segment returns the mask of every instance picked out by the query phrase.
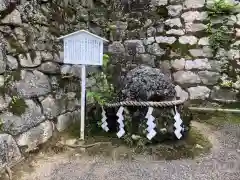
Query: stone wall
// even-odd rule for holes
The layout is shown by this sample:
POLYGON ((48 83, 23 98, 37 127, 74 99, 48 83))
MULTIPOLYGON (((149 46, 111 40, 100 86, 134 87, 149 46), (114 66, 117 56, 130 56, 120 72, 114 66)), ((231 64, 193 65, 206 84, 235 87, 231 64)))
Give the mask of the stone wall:
MULTIPOLYGON (((62 44, 56 41, 57 37, 81 29, 87 29, 111 41, 106 50, 111 56, 111 64, 115 70, 113 75, 116 87, 120 84, 120 78, 130 69, 139 64, 147 64, 153 67, 159 68, 174 81, 179 97, 193 100, 196 99, 207 100, 220 99, 237 100, 240 87, 239 77, 233 82, 233 86, 226 88, 220 86, 221 79, 226 80, 230 75, 223 70, 231 62, 235 62, 234 71, 239 73, 239 49, 226 50, 221 49, 215 57, 209 45, 208 35, 205 31, 208 25, 206 6, 212 1, 198 0, 63 0, 5 0, 0 2, 0 86, 1 91, 0 100, 0 123, 1 127, 0 140, 0 168, 6 163, 17 161, 26 147, 30 150, 37 145, 45 142, 52 136, 54 131, 64 131, 79 115, 79 78, 80 70, 78 66, 63 65, 62 44)), ((228 25, 234 28, 235 35, 232 44, 239 45, 240 19, 239 11, 229 17, 228 25)), ((89 76, 88 81, 88 88, 93 86, 95 82, 89 76)), ((95 69, 87 69, 90 71, 95 69)))

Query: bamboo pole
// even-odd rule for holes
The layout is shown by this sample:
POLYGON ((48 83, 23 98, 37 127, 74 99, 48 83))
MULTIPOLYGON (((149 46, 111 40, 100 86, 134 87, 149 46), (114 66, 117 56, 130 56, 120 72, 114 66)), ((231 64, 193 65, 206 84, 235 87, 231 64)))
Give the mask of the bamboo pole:
POLYGON ((195 111, 211 111, 215 112, 213 111, 219 112, 223 112, 236 113, 240 113, 240 109, 228 109, 214 108, 203 108, 193 107, 189 107, 190 110, 195 111))

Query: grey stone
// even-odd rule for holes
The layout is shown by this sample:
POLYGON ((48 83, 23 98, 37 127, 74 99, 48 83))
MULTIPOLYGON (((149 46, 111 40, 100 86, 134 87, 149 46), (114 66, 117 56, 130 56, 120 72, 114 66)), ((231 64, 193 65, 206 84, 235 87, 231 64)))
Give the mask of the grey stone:
POLYGON ((228 89, 222 89, 216 86, 217 87, 214 87, 211 93, 211 99, 216 100, 216 99, 227 100, 237 100, 237 96, 238 92, 236 91, 235 91, 228 89))
POLYGON ((185 34, 185 32, 183 30, 179 29, 171 29, 167 31, 166 34, 169 35, 176 35, 181 36, 185 34))
POLYGON ((169 5, 168 7, 167 5, 168 13, 169 15, 173 17, 180 15, 181 11, 182 11, 183 7, 182 5, 169 5))
POLYGON ((238 14, 237 14, 236 18, 237 16, 237 20, 236 24, 239 25, 240 25, 240 13, 238 14))
POLYGON ((195 73, 190 71, 179 71, 173 74, 174 80, 176 82, 180 84, 196 84, 201 82, 201 80, 199 76, 195 73))
POLYGON ((188 100, 189 96, 187 92, 183 90, 180 86, 176 85, 178 86, 175 86, 176 93, 176 97, 177 97, 183 100, 188 100))
POLYGON ((51 90, 51 88, 49 80, 47 76, 40 72, 36 70, 32 71, 21 70, 21 80, 17 82, 16 83, 15 85, 17 89, 17 92, 23 97, 29 98, 31 97, 42 96, 48 94, 51 90))
POLYGON ((1 0, 0 3, 0 12, 7 10, 9 6, 11 1, 9 0, 1 0))
POLYGON ((169 2, 172 4, 182 3, 184 0, 170 0, 169 2))
POLYGON ((14 70, 18 69, 18 62, 16 58, 12 56, 8 55, 7 56, 7 65, 10 70, 14 70))
POLYGON ((41 51, 41 56, 43 61, 53 61, 54 58, 52 53, 47 51, 41 51))
POLYGON ((155 67, 155 63, 156 57, 152 55, 146 54, 142 54, 140 55, 141 63, 144 64, 152 66, 150 67, 155 67))
POLYGON ((79 121, 80 117, 80 112, 78 111, 74 111, 76 112, 71 112, 70 114, 70 112, 59 116, 57 119, 56 129, 60 132, 62 132, 66 130, 69 126, 75 122, 79 121))
POLYGON ((208 16, 207 12, 192 11, 188 11, 188 12, 183 13, 181 17, 183 18, 184 22, 189 23, 196 21, 202 21, 207 19, 208 17, 208 16))
POLYGON ((128 40, 124 42, 124 45, 128 54, 130 55, 132 54, 145 53, 145 48, 143 44, 142 40, 128 40))
POLYGON ((228 58, 232 60, 239 59, 240 59, 240 50, 236 49, 232 49, 228 51, 228 58))
POLYGON ((157 43, 153 43, 155 44, 149 45, 147 46, 147 50, 150 54, 158 56, 163 56, 165 54, 165 50, 161 48, 160 47, 157 43))
POLYGON ((27 146, 28 148, 27 152, 28 151, 34 150, 37 146, 46 142, 52 137, 53 133, 54 125, 53 123, 49 121, 46 121, 35 127, 31 129, 26 132, 25 132, 17 137, 16 140, 17 143, 20 147, 27 146))
POLYGON ((169 0, 151 0, 151 4, 154 6, 160 6, 167 5, 168 1, 169 0))
POLYGON ((213 85, 217 84, 219 79, 220 79, 221 75, 217 72, 204 71, 200 71, 199 73, 198 71, 198 74, 203 84, 208 85, 213 85))
POLYGON ((6 95, 4 96, 0 96, 0 111, 2 111, 7 108, 12 100, 12 98, 10 96, 6 95))
POLYGON ((232 47, 230 48, 235 48, 233 49, 240 47, 240 40, 238 40, 230 46, 232 47))
POLYGON ((158 68, 152 68, 148 66, 141 65, 137 67, 128 72, 123 82, 120 96, 120 100, 128 100, 145 101, 152 100, 150 99, 156 97, 154 98, 160 97, 166 99, 172 99, 174 98, 176 93, 174 87, 175 87, 172 83, 170 79, 165 76, 158 68))
POLYGON ((3 87, 5 84, 5 77, 2 75, 0 75, 0 87, 3 87))
POLYGON ((0 134, 0 166, 1 168, 7 166, 11 164, 13 164, 19 161, 22 157, 21 153, 18 147, 16 142, 12 136, 8 134, 0 134))
POLYGON ((155 38, 157 43, 172 44, 176 41, 176 38, 174 37, 160 36, 158 36, 155 38))
POLYGON ((172 61, 171 64, 172 68, 176 70, 183 70, 185 66, 185 59, 183 58, 179 59, 177 59, 172 61))
POLYGON ((16 9, 14 10, 9 14, 2 19, 1 22, 2 23, 4 24, 17 25, 19 26, 22 25, 22 21, 20 12, 16 9))
POLYGON ((124 54, 125 50, 124 45, 120 42, 116 41, 114 42, 108 46, 108 52, 109 52, 113 54, 124 54))
POLYGON ((200 23, 186 23, 185 26, 186 31, 189 32, 197 32, 202 31, 206 29, 207 29, 207 25, 200 23))
POLYGON ((0 42, 0 74, 4 73, 6 69, 6 63, 7 59, 5 46, 3 42, 0 42))
POLYGON ((198 45, 200 45, 205 46, 210 45, 209 40, 209 38, 207 37, 203 37, 199 40, 198 45))
POLYGON ((154 43, 155 41, 155 37, 147 37, 149 38, 145 38, 143 41, 144 45, 149 45, 154 43))
POLYGON ((40 67, 39 66, 38 70, 46 74, 59 74, 60 72, 60 65, 56 63, 52 62, 44 62, 46 63, 42 63, 40 67))
POLYGON ((184 9, 193 9, 200 8, 204 7, 205 1, 206 0, 185 0, 184 5, 184 9))
POLYGON ((36 52, 36 56, 32 58, 30 53, 25 54, 21 54, 18 56, 20 63, 21 66, 24 67, 36 67, 40 65, 41 64, 41 60, 42 60, 40 52, 36 52))
POLYGON ((238 28, 234 29, 236 30, 236 37, 240 37, 240 29, 238 28))
POLYGON ((61 74, 63 75, 72 76, 80 78, 81 76, 81 69, 80 65, 63 65, 61 68, 61 74))
POLYGON ((25 132, 35 126, 44 121, 45 119, 41 111, 41 107, 31 100, 25 100, 27 106, 24 113, 20 116, 14 115, 12 113, 8 112, 2 113, 0 116, 1 119, 3 123, 2 128, 3 132, 6 132, 12 135, 18 135, 21 133, 25 132))
MULTIPOLYGON (((63 63, 64 61, 64 52, 60 51, 58 54, 56 53, 53 54, 53 60, 54 62, 63 63)), ((43 56, 43 58, 44 58, 44 57, 43 56)))
POLYGON ((49 119, 51 119, 55 118, 62 113, 64 113, 66 111, 66 107, 64 106, 66 106, 65 102, 63 102, 54 98, 50 95, 48 97, 44 99, 41 103, 43 108, 44 115, 49 119))
POLYGON ((211 70, 213 71, 220 72, 222 71, 222 67, 226 64, 228 63, 225 61, 210 60, 209 62, 211 66, 211 70))
POLYGON ((207 58, 203 59, 197 59, 193 61, 191 60, 187 60, 185 65, 185 69, 188 70, 196 69, 200 70, 211 69, 211 66, 207 58))
POLYGON ((182 44, 188 44, 193 45, 197 43, 198 39, 194 36, 190 35, 185 35, 187 36, 183 36, 179 37, 179 43, 182 44))
POLYGON ((154 27, 151 27, 147 28, 147 35, 148 37, 155 36, 157 31, 158 30, 154 27))
POLYGON ((182 27, 182 24, 180 18, 175 18, 173 19, 169 19, 165 21, 165 25, 166 25, 172 28, 175 27, 179 27, 177 28, 182 27))
POLYGON ((160 61, 159 64, 159 68, 163 74, 171 80, 172 80, 171 74, 172 76, 171 67, 169 60, 164 60, 166 61, 160 61))
POLYGON ((205 46, 201 49, 191 49, 189 50, 190 54, 194 57, 213 57, 213 55, 212 51, 209 47, 205 46))
POLYGON ((188 88, 188 90, 190 97, 191 100, 199 99, 204 100, 208 98, 209 98, 209 97, 211 90, 208 88, 204 86, 199 86, 195 87, 192 87, 188 88))

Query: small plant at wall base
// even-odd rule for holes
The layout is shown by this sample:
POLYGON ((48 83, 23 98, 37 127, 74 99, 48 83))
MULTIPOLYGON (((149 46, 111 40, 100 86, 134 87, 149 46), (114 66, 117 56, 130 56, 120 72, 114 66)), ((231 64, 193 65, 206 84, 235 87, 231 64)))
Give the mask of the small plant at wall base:
POLYGON ((107 73, 108 71, 109 56, 105 54, 103 57, 103 61, 102 72, 98 72, 93 74, 93 76, 97 83, 96 86, 99 87, 95 90, 91 90, 87 92, 87 98, 93 100, 98 103, 98 104, 103 105, 109 101, 111 101, 115 96, 115 92, 113 86, 109 81, 110 75, 107 73))

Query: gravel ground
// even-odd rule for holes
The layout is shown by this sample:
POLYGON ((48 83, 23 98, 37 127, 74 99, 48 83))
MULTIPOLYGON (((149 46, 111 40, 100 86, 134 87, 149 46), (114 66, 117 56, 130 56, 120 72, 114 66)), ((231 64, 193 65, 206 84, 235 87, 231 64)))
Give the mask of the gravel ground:
POLYGON ((105 157, 72 156, 70 159, 69 156, 63 154, 50 157, 37 161, 34 165, 35 171, 30 174, 29 173, 23 174, 22 180, 130 180, 176 180, 240 180, 240 125, 225 125, 217 130, 211 130, 204 125, 195 122, 195 125, 200 127, 213 143, 213 147, 212 152, 207 155, 198 158, 194 160, 155 161, 150 158, 152 157, 140 157, 135 160, 131 161, 126 160, 115 162, 105 157))

